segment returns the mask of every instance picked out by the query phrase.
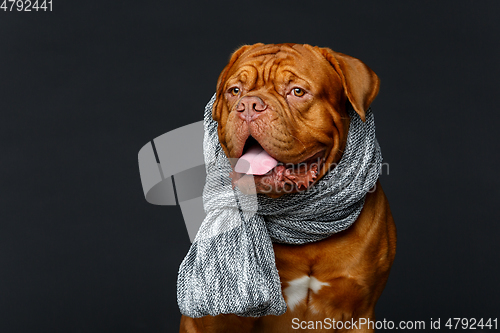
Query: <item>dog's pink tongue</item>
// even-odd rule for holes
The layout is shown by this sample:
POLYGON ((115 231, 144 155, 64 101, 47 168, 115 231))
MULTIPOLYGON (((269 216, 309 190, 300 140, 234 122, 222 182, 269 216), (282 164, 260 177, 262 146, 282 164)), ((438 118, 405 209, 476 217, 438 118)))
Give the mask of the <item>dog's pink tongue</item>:
POLYGON ((255 175, 261 175, 265 174, 274 168, 279 162, 273 158, 259 145, 255 145, 250 148, 246 153, 241 156, 235 166, 234 170, 239 173, 243 173, 255 175))

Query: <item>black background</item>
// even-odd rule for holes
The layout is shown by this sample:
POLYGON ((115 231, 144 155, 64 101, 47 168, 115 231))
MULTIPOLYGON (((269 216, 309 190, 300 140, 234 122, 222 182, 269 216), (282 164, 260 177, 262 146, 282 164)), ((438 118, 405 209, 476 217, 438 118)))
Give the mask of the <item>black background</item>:
POLYGON ((242 44, 293 42, 325 46, 361 59, 381 77, 381 92, 373 104, 377 126, 377 135, 391 172, 381 178, 398 227, 398 251, 388 284, 377 306, 377 320, 441 320, 442 329, 447 317, 500 317, 498 276, 499 272, 499 136, 498 93, 500 85, 500 26, 498 1, 288 1, 284 2, 236 1, 219 2, 115 1, 53 1, 53 12, 0 13, 0 332, 176 332, 180 315, 176 302, 176 271, 190 244, 179 207, 150 205, 144 198, 138 170, 137 153, 146 142, 166 132, 201 119, 204 106, 214 92, 216 80, 232 51, 242 44))

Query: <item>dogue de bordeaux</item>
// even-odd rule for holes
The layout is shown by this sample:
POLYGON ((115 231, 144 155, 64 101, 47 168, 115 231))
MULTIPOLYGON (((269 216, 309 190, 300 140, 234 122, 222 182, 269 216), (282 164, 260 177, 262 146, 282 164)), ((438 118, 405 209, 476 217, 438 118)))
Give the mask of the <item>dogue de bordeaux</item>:
MULTIPOLYGON (((361 119, 365 120, 365 113, 379 91, 379 78, 370 68, 358 59, 329 49, 297 44, 256 44, 242 47, 235 52, 219 77, 212 117, 218 122, 219 142, 229 158, 240 158, 250 139, 257 141, 268 154, 283 164, 298 164, 320 156, 322 163, 312 177, 307 176, 308 170, 297 171, 296 177, 302 177, 301 188, 289 189, 290 183, 285 176, 268 183, 264 176, 254 176, 256 190, 276 199, 286 191, 301 190, 312 185, 340 160, 345 147, 350 119, 346 109, 349 102, 361 119)), ((367 194, 364 206, 358 218, 350 228, 321 241, 302 245, 273 244, 284 297, 288 307, 286 313, 280 316, 266 316, 257 318, 239 317, 231 314, 196 318, 181 316, 180 332, 274 333, 303 331, 326 332, 373 332, 374 306, 385 286, 396 251, 396 230, 387 199, 378 181, 375 188, 367 194)), ((245 187, 244 179, 234 178, 236 186, 245 187)))

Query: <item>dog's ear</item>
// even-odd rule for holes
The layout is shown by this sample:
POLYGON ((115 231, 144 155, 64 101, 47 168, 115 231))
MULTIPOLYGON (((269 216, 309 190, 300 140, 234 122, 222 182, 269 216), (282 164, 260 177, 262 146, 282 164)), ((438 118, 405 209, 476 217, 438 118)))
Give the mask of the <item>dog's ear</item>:
POLYGON ((214 120, 219 121, 221 113, 219 106, 221 100, 223 96, 224 83, 226 80, 230 69, 242 54, 249 50, 259 46, 265 45, 261 43, 251 45, 246 45, 242 46, 235 51, 231 56, 229 62, 225 67, 219 76, 217 83, 216 92, 216 100, 213 106, 212 112, 212 116, 214 120))
POLYGON ((379 92, 380 82, 378 77, 368 66, 358 59, 341 53, 335 52, 328 48, 316 48, 335 69, 341 79, 346 94, 355 111, 359 114, 360 118, 365 122, 365 113, 379 92))

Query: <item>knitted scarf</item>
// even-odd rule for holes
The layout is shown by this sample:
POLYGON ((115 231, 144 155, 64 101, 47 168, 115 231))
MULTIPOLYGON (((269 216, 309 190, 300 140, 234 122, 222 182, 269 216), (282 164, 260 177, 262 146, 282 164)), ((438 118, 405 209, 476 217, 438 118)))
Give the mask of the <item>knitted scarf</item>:
POLYGON ((375 135, 374 117, 370 109, 366 114, 366 122, 362 121, 351 107, 348 111, 351 120, 345 150, 339 164, 307 190, 273 199, 261 194, 255 195, 242 194, 237 188, 233 190, 229 174, 233 170, 218 141, 217 124, 212 118, 212 106, 215 100, 215 94, 205 108, 204 121, 204 153, 207 175, 203 198, 206 215, 194 241, 179 268, 177 288, 177 298, 181 313, 190 317, 233 313, 238 315, 255 317, 269 315, 280 315, 286 312, 287 307, 281 291, 281 284, 276 266, 272 243, 303 244, 321 240, 346 229, 356 220, 364 204, 366 194, 375 184, 379 176, 382 157, 375 135))

